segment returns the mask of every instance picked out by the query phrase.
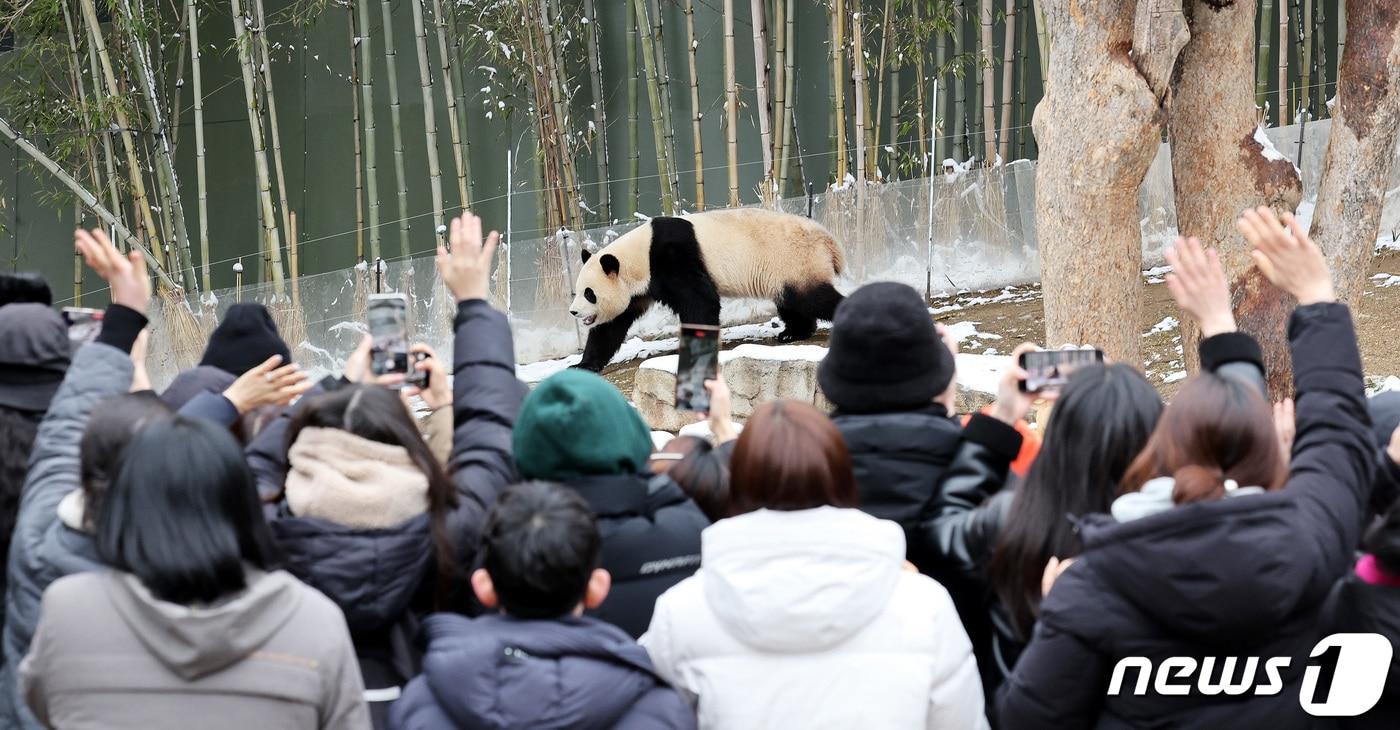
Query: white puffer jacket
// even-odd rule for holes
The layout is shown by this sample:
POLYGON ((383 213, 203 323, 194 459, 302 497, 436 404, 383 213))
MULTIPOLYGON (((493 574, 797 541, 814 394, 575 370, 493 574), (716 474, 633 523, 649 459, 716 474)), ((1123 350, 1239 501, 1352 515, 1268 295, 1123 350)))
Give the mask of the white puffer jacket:
POLYGON ((970 643, 947 591, 933 579, 902 569, 906 543, 901 528, 855 509, 822 508, 789 512, 762 510, 717 522, 702 533, 702 570, 660 596, 648 633, 641 639, 659 672, 697 708, 700 728, 852 728, 973 730, 987 727, 982 689, 970 643))

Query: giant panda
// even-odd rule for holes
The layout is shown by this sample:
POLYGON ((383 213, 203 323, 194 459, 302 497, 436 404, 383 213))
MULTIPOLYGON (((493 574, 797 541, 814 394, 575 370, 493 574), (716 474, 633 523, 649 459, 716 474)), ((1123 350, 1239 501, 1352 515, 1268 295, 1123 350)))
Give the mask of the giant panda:
POLYGON ((712 211, 677 217, 657 217, 621 236, 592 256, 584 249, 570 313, 590 328, 579 367, 597 372, 607 365, 623 342, 630 326, 656 302, 674 311, 683 323, 719 325, 721 297, 772 299, 786 327, 779 337, 781 341, 803 340, 815 334, 818 319, 830 321, 842 297, 833 284, 843 268, 843 254, 831 234, 819 224, 799 216, 758 209, 737 209, 712 211))

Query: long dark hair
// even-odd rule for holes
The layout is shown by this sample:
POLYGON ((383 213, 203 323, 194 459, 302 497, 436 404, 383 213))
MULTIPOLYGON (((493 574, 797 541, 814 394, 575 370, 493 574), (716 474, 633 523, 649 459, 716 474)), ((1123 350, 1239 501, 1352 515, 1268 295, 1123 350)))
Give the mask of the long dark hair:
POLYGON ((43 413, 23 411, 0 406, 0 565, 8 565, 8 554, 10 539, 16 522, 22 490, 28 471, 28 464, 38 427, 43 413))
POLYGON ((759 509, 800 510, 823 506, 858 507, 859 500, 848 450, 843 437, 827 416, 809 404, 788 400, 777 400, 760 406, 749 420, 737 442, 731 460, 729 516, 739 515, 759 509))
POLYGON ((183 605, 209 604, 246 588, 245 563, 266 571, 276 562, 276 551, 262 512, 253 477, 242 450, 228 430, 198 419, 176 417, 150 424, 130 441, 94 520, 97 551, 106 564, 134 575, 159 599, 183 605))
POLYGON ((1136 492, 1150 479, 1166 476, 1175 477, 1173 501, 1177 504, 1214 500, 1224 496, 1226 480, 1233 480, 1240 486, 1257 486, 1269 490, 1281 487, 1286 480, 1287 472, 1276 434, 1270 404, 1256 388, 1242 381, 1204 372, 1186 383, 1165 412, 1147 445, 1122 478, 1121 492, 1136 492))
MULTIPOLYGON (((376 385, 354 385, 312 398, 294 414, 288 427, 286 448, 289 452, 303 429, 310 427, 338 429, 368 440, 405 448, 412 462, 428 479, 428 508, 438 579, 437 601, 446 601, 453 580, 460 575, 454 538, 449 531, 447 521, 450 514, 460 503, 456 489, 442 466, 433 455, 398 395, 389 389, 376 385)), ((282 499, 280 493, 273 500, 282 499)))
POLYGON ((1141 373, 1125 364, 1087 366, 1076 369, 1057 400, 1041 449, 1022 486, 1016 492, 989 567, 990 583, 1019 634, 1028 638, 1041 599, 1041 575, 1050 557, 1070 557, 1082 551, 1080 540, 1067 516, 1108 511, 1120 480, 1133 459, 1147 441, 1164 408, 1158 393, 1141 373))

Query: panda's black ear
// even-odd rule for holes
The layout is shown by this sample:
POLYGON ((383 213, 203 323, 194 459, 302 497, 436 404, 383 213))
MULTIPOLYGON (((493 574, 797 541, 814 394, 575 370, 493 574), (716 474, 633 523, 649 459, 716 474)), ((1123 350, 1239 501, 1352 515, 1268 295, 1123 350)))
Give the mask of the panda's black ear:
POLYGON ((582 263, 586 264, 592 256, 591 252, 586 248, 581 248, 581 259, 582 263))
POLYGON ((609 276, 616 276, 620 270, 620 262, 613 254, 603 254, 600 258, 600 264, 605 274, 609 276))

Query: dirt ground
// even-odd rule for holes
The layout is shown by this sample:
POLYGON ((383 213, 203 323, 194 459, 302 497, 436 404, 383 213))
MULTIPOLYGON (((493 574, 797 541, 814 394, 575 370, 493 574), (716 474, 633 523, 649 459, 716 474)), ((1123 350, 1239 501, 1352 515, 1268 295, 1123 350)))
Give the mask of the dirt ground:
MULTIPOLYGON (((935 300, 931 305, 938 321, 951 326, 966 322, 976 326, 973 333, 959 344, 963 352, 986 354, 1007 354, 1022 341, 1042 342, 1044 336, 1042 300, 1038 284, 981 292, 967 292, 935 300)), ((1388 251, 1375 257, 1357 318, 1358 332, 1368 381, 1377 383, 1387 377, 1400 375, 1400 252, 1388 251)), ((1152 382, 1169 398, 1185 375, 1181 352, 1180 313, 1172 302, 1160 269, 1144 272, 1144 305, 1140 324, 1144 337, 1144 368, 1152 382)), ((638 360, 611 365, 602 374, 626 393, 631 393, 638 360)), ((811 344, 825 344, 827 336, 824 330, 807 342, 811 344)))

